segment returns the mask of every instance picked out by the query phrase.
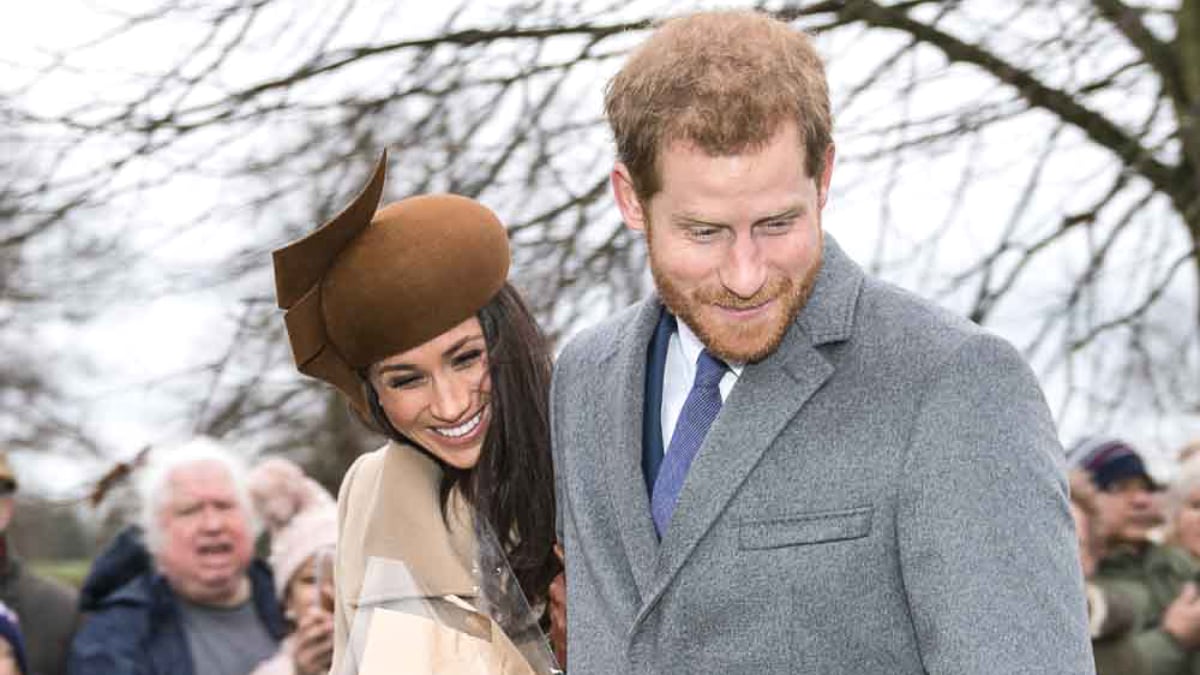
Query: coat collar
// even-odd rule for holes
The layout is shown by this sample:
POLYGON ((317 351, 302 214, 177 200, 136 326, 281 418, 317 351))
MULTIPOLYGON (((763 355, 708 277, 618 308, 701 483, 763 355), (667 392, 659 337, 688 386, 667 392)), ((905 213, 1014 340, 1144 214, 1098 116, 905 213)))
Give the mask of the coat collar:
POLYGON ((642 457, 644 402, 647 353, 663 307, 655 295, 636 305, 628 330, 622 332, 621 338, 610 342, 605 366, 607 400, 604 408, 609 414, 609 427, 614 432, 612 442, 605 444, 605 474, 610 495, 617 512, 622 540, 639 591, 643 596, 650 591, 658 543, 650 513, 650 506, 641 465, 642 457))
POLYGON ((849 339, 853 330, 854 312, 865 275, 859 266, 843 252, 832 236, 825 233, 824 238, 822 264, 810 298, 795 321, 813 346, 842 341, 849 339))
POLYGON ((375 474, 376 483, 371 486, 371 502, 363 506, 375 516, 368 519, 363 541, 345 543, 362 546, 364 563, 358 601, 369 604, 419 596, 456 595, 470 598, 478 593, 475 565, 477 553, 471 509, 456 491, 451 494, 443 516, 440 497, 442 471, 434 461, 412 446, 390 441, 381 454, 382 469, 375 474), (381 560, 372 564, 373 557, 381 560))

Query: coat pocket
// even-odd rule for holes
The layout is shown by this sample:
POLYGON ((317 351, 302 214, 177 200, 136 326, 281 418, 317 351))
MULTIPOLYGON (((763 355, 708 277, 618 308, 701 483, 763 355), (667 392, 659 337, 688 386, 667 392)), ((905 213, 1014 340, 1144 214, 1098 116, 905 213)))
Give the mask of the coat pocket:
POLYGON ((745 519, 739 525, 739 545, 742 550, 769 549, 856 539, 864 537, 870 532, 873 509, 868 506, 832 511, 814 512, 757 520, 745 519))

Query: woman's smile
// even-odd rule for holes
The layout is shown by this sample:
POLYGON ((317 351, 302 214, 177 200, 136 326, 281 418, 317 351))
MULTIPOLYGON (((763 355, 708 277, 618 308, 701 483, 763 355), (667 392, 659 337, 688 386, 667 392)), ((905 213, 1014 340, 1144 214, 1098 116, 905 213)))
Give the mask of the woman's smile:
POLYGON ((430 430, 448 441, 459 443, 469 443, 474 441, 487 427, 482 423, 488 408, 485 404, 476 413, 460 425, 450 427, 442 426, 430 426, 430 430))

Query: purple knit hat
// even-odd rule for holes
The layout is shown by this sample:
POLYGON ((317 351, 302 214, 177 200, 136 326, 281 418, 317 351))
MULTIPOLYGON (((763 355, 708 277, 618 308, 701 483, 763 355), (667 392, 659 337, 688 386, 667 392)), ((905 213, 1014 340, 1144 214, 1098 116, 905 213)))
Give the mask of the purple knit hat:
POLYGON ((1142 459, 1130 444, 1118 439, 1111 438, 1089 437, 1078 442, 1067 453, 1069 464, 1083 469, 1089 473, 1098 488, 1106 491, 1120 481, 1130 478, 1143 478, 1151 490, 1157 491, 1163 489, 1148 472, 1142 459))

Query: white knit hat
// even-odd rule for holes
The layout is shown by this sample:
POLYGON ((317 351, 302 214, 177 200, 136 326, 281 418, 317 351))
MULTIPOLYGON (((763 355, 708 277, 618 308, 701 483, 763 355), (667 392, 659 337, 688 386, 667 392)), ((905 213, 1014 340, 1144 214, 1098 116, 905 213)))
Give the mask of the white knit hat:
POLYGON ((337 512, 333 504, 309 509, 297 514, 288 525, 272 535, 269 562, 273 570, 275 586, 278 596, 282 601, 288 583, 296 572, 311 556, 325 549, 332 555, 336 545, 337 533, 337 512))
POLYGON ((262 461, 250 472, 249 489, 254 504, 270 533, 271 545, 269 563, 272 568, 277 595, 282 599, 288 583, 300 567, 313 555, 324 550, 332 552, 336 545, 337 533, 337 511, 332 497, 317 483, 306 475, 293 461, 275 456, 262 461))

